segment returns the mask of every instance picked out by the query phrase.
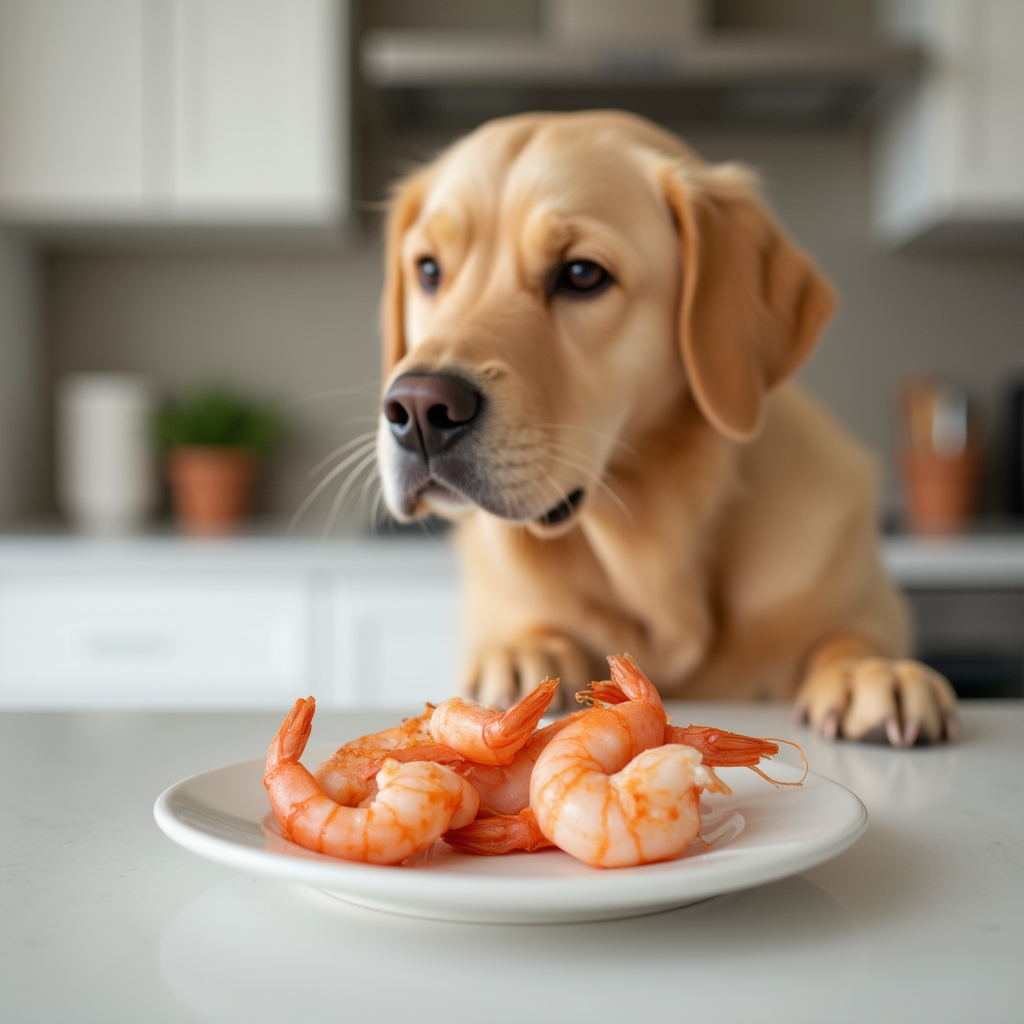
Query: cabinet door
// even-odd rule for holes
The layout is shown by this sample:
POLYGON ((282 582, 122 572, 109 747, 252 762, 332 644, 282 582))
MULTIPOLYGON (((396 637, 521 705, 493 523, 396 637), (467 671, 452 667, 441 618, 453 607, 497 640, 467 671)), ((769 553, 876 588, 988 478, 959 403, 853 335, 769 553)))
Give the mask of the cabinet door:
POLYGON ((0 209, 6 216, 80 220, 116 219, 141 212, 145 197, 145 133, 147 86, 144 64, 145 0, 0 0, 0 209))
POLYGON ((48 577, 7 575, 0 582, 0 706, 286 707, 310 687, 310 597, 306 580, 297 576, 223 577, 157 575, 149 576, 73 575, 48 577))
POLYGON ((876 152, 877 174, 875 202, 878 229, 883 238, 896 244, 923 243, 950 249, 1024 250, 1024 3, 1016 0, 892 0, 885 8, 891 16, 890 28, 902 38, 923 43, 930 57, 923 81, 882 120, 876 152))
POLYGON ((954 127, 957 139, 956 162, 958 198, 968 203, 997 211, 1009 204, 1024 210, 1024 4, 1019 0, 974 0, 955 9, 961 20, 952 36, 957 48, 949 55, 959 87, 952 92, 954 127))
POLYGON ((355 585, 342 583, 335 588, 333 633, 335 645, 333 701, 340 706, 395 707, 410 713, 421 710, 425 700, 437 703, 455 694, 459 679, 459 588, 453 573, 452 579, 404 581, 400 584, 355 585))
POLYGON ((282 220, 331 218, 340 210, 345 187, 337 112, 347 108, 346 85, 340 70, 347 20, 339 16, 343 6, 338 0, 173 0, 173 186, 175 210, 184 218, 282 220))

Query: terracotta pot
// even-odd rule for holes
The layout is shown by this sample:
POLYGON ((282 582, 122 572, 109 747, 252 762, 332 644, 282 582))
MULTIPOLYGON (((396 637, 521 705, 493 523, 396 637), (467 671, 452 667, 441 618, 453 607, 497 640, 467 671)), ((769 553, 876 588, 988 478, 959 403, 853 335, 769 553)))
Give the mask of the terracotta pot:
POLYGON ((932 452, 906 452, 902 459, 902 467, 908 525, 913 532, 934 535, 960 532, 968 526, 974 515, 982 463, 980 452, 968 450, 954 456, 945 456, 932 452))
POLYGON ((167 456, 167 471, 176 515, 184 532, 194 535, 221 535, 237 532, 249 514, 258 465, 256 455, 248 449, 210 446, 191 446, 174 449, 167 456))

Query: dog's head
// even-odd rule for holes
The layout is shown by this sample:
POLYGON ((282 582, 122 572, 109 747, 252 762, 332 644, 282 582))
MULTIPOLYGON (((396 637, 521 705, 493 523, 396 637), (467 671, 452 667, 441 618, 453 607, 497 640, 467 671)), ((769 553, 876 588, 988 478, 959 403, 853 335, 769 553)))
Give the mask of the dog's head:
POLYGON ((638 117, 612 112, 518 116, 486 124, 399 185, 389 214, 383 318, 386 381, 378 444, 385 499, 394 514, 403 521, 431 512, 452 517, 476 508, 548 536, 563 531, 618 452, 663 422, 689 393, 713 427, 736 442, 751 439, 759 428, 765 394, 805 359, 834 306, 831 288, 765 212, 749 173, 735 165, 707 166, 676 138, 638 117))

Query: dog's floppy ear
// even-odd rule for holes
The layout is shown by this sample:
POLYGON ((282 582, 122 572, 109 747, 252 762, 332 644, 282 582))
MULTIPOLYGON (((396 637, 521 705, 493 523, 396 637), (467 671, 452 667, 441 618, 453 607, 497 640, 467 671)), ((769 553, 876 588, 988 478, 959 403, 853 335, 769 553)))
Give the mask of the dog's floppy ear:
POLYGON ((385 230, 385 281, 382 295, 381 324, 383 341, 384 379, 386 380, 395 366, 406 354, 404 299, 404 286, 402 266, 402 238, 418 216, 427 185, 425 172, 421 170, 404 179, 396 188, 388 209, 385 230))
POLYGON ((726 437, 741 441, 754 437, 760 426, 765 395, 771 387, 796 370, 810 352, 836 304, 833 291, 808 258, 788 238, 760 202, 750 173, 734 165, 695 167, 677 165, 663 171, 663 189, 681 234, 683 278, 680 335, 684 364, 695 399, 709 422, 726 437))

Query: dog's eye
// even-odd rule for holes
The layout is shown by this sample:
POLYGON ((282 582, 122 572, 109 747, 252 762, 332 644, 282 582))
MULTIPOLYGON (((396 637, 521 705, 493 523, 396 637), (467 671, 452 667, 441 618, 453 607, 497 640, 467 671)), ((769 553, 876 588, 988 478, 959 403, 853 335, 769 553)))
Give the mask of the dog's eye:
POLYGON ((417 268, 419 283, 423 290, 429 294, 435 293, 440 285, 441 272, 438 263, 431 257, 423 257, 417 261, 417 268))
POLYGON ((611 275, 602 266, 591 260, 573 260, 563 265, 560 270, 554 290, 576 294, 593 293, 600 290, 612 281, 611 275))

